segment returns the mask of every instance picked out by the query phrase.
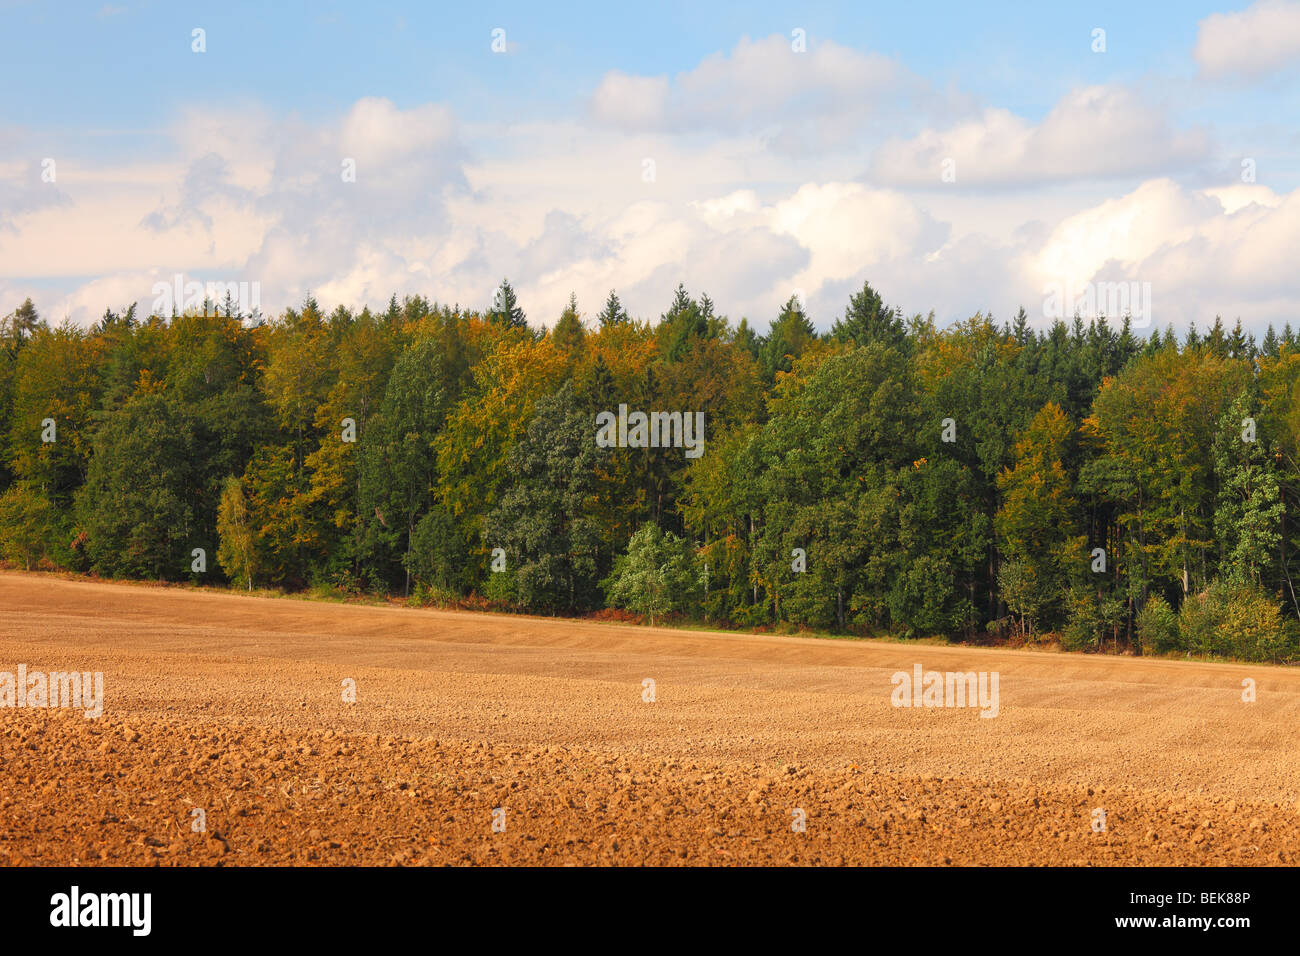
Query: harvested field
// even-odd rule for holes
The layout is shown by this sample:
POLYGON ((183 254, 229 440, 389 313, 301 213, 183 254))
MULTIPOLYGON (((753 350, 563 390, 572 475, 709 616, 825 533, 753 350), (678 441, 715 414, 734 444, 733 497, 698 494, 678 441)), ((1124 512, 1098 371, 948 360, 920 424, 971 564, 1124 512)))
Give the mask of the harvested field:
POLYGON ((1300 669, 680 631, 545 619, 346 605, 0 573, 0 671, 103 671, 104 716, 90 720, 74 709, 0 708, 0 864, 928 864, 1292 864, 1300 849, 1300 669), (918 664, 928 671, 985 671, 999 674, 999 714, 985 719, 976 708, 898 708, 891 705, 891 675, 918 664), (1242 679, 1256 681, 1257 701, 1242 702, 1242 679), (343 701, 342 682, 356 681, 356 703, 343 701), (655 681, 655 703, 643 702, 644 679, 655 681), (195 807, 204 811, 205 832, 191 829, 195 807), (1105 812, 1105 832, 1092 828, 1097 808, 1105 812), (793 832, 797 809, 806 817, 806 831, 793 832))

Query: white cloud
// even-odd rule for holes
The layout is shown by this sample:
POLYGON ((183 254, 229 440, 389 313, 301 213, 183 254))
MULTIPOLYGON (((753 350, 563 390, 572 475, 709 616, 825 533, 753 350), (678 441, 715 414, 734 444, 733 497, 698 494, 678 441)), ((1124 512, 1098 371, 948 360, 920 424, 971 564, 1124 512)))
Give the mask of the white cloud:
POLYGON ((445 105, 431 103, 405 110, 398 109, 390 100, 368 96, 355 103, 341 122, 338 140, 340 153, 357 158, 361 162, 381 168, 415 157, 426 157, 431 152, 446 150, 455 144, 456 126, 453 114, 445 105))
POLYGON ((1201 130, 1177 131, 1163 113, 1147 105, 1126 89, 1094 85, 1069 92, 1037 126, 1005 109, 989 108, 978 118, 963 122, 943 131, 927 130, 909 140, 891 139, 873 154, 870 177, 883 183, 937 188, 944 183, 945 160, 951 160, 956 186, 1019 185, 1146 174, 1186 165, 1206 156, 1209 141, 1201 130))
POLYGON ((826 282, 850 278, 867 268, 883 269, 896 262, 931 254, 940 249, 948 239, 948 227, 936 221, 903 195, 894 192, 869 189, 858 184, 830 183, 821 185, 807 184, 772 208, 770 218, 772 230, 795 237, 811 254, 810 265, 795 277, 795 285, 813 291, 826 282))
POLYGON ((1272 208, 1281 204, 1283 199, 1266 186, 1251 184, 1235 184, 1229 186, 1205 189, 1204 193, 1218 200, 1226 213, 1231 214, 1253 203, 1272 208))
POLYGON ((1243 11, 1214 14, 1200 21, 1194 57, 1201 70, 1209 76, 1238 75, 1249 78, 1256 78, 1277 70, 1294 66, 1300 62, 1300 3, 1293 0, 1260 0, 1243 11))
POLYGON ((1099 204, 1059 223, 1029 262, 1025 277, 1032 283, 1125 280, 1151 283, 1156 325, 1182 327, 1195 319, 1202 327, 1218 313, 1229 319, 1239 317, 1258 330, 1269 320, 1279 324, 1294 318, 1294 302, 1300 287, 1294 270, 1293 249, 1300 247, 1300 189, 1282 197, 1256 192, 1248 203, 1237 191, 1193 190, 1165 179, 1146 183, 1122 197, 1099 204))
POLYGON ((1194 235, 1204 222, 1223 208, 1213 197, 1187 192, 1170 179, 1148 181, 1128 194, 1082 211, 1061 221, 1051 233, 1033 262, 1043 282, 1055 280, 1075 284, 1090 280, 1109 262, 1115 261, 1128 268, 1136 267, 1162 245, 1184 241, 1194 235))
POLYGON ((631 76, 615 69, 607 73, 591 98, 590 109, 595 118, 622 128, 655 130, 663 128, 668 118, 669 80, 665 77, 631 76))
POLYGON ((338 121, 312 126, 292 117, 275 117, 250 104, 224 112, 189 110, 168 130, 173 144, 168 161, 160 161, 152 150, 137 163, 100 167, 75 154, 59 162, 59 184, 42 184, 30 165, 0 157, 0 195, 9 218, 0 222, 0 272, 19 278, 101 276, 67 299, 67 306, 80 322, 96 319, 106 304, 151 300, 151 282, 180 272, 203 281, 258 281, 265 291, 264 308, 279 309, 320 285, 341 295, 368 297, 381 281, 391 284, 382 298, 397 288, 434 284, 430 272, 388 248, 412 236, 447 231, 446 194, 466 190, 454 117, 444 105, 430 104, 403 111, 384 99, 360 99, 338 121), (345 156, 357 160, 356 182, 345 182, 340 172, 345 156), (88 297, 103 293, 115 297, 93 308, 88 297))
POLYGON ((666 76, 631 76, 616 70, 606 74, 588 104, 591 117, 614 128, 633 131, 672 132, 705 131, 714 134, 756 132, 781 152, 794 153, 850 143, 868 126, 902 116, 921 101, 938 108, 948 102, 893 59, 877 53, 864 53, 826 40, 809 42, 806 52, 794 53, 789 37, 776 34, 756 41, 744 36, 728 54, 714 53, 670 81, 666 76))
POLYGON ((971 114, 958 96, 939 97, 893 60, 814 40, 806 54, 792 53, 783 35, 739 44, 672 78, 606 74, 582 118, 463 122, 437 102, 405 108, 381 98, 363 98, 325 122, 272 113, 254 103, 186 112, 133 159, 105 165, 73 150, 59 163, 59 184, 40 192, 30 141, 0 154, 0 311, 8 311, 32 287, 42 312, 88 322, 135 299, 147 308, 153 283, 179 272, 201 281, 258 281, 264 313, 297 304, 310 289, 324 306, 383 306, 393 292, 483 308, 503 275, 509 275, 533 324, 551 325, 573 290, 589 315, 615 287, 634 315, 655 319, 667 306, 677 283, 713 297, 720 312, 763 328, 794 289, 802 289, 818 327, 827 328, 865 280, 906 311, 936 311, 942 322, 985 309, 1004 319, 1021 306, 1038 315, 1045 282, 1124 278, 1153 282, 1158 323, 1240 314, 1246 321, 1282 320, 1300 294, 1291 258, 1300 244, 1300 193, 1240 182, 1198 190, 1178 180, 1178 167, 1220 168, 1202 131, 1180 129, 1166 114, 1122 87, 1090 86, 1067 94, 1037 123, 995 107, 971 114), (872 155, 870 182, 858 181, 865 152, 883 129, 894 136, 872 155), (956 190, 939 181, 939 161, 956 159, 956 190), (357 182, 343 182, 339 164, 356 159, 357 182), (653 182, 642 176, 647 157, 656 163, 653 182))

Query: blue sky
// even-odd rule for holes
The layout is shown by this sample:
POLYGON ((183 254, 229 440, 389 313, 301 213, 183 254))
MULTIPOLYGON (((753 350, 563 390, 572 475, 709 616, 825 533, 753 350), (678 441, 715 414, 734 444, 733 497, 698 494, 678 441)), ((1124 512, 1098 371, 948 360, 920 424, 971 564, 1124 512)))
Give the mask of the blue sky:
POLYGON ((632 73, 675 73, 693 68, 705 55, 730 48, 741 35, 764 36, 802 26, 810 35, 899 57, 938 84, 957 83, 974 94, 1031 116, 1045 112, 1071 83, 1138 79, 1154 69, 1189 75, 1199 19, 1224 8, 1214 3, 1146 4, 1123 3, 982 5, 957 3, 859 4, 650 4, 568 3, 556 12, 535 4, 130 3, 0 3, 0 25, 7 37, 23 39, 7 51, 8 79, 1 102, 11 121, 144 128, 156 123, 158 106, 175 108, 234 95, 255 96, 278 108, 321 116, 364 95, 385 95, 401 106, 437 98, 460 109, 569 110, 613 68, 632 73), (187 36, 194 25, 206 28, 213 50, 220 45, 220 69, 194 70, 187 36), (516 57, 486 68, 491 30, 500 25, 521 49, 516 57), (1108 30, 1108 56, 1090 55, 1090 32, 1099 25, 1108 30))
POLYGON ((901 305, 951 321, 981 309, 1042 317, 1045 283, 1151 282, 1157 324, 1182 323, 1215 309, 1257 324, 1294 314, 1296 280, 1271 271, 1275 245, 1297 239, 1300 178, 1300 2, 1019 4, 565 4, 560 12, 535 4, 0 3, 7 72, 0 93, 0 310, 29 293, 50 313, 82 321, 132 298, 148 303, 154 281, 175 275, 259 281, 264 310, 299 301, 307 290, 354 305, 384 301, 393 290, 482 306, 500 274, 509 273, 535 322, 549 325, 572 289, 590 313, 615 284, 638 315, 657 315, 679 279, 712 295, 726 313, 765 325, 789 290, 797 290, 823 328, 864 280, 901 305), (335 169, 356 152, 358 181, 341 183, 335 169), (493 29, 505 29, 506 54, 491 51, 493 29), (206 52, 191 52, 192 29, 205 30, 206 52), (1206 266, 1236 266, 1216 284, 1206 266), (45 159, 58 164, 53 183, 39 174, 45 159), (806 50, 791 48, 794 29, 805 31, 806 50), (1105 30, 1105 52, 1093 50, 1095 28, 1105 30))

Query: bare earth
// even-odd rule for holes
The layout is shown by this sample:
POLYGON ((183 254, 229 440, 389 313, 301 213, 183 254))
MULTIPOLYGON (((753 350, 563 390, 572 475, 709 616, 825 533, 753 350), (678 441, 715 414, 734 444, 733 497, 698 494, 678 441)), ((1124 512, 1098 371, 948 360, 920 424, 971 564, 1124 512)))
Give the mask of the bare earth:
POLYGON ((1005 864, 1294 864, 1300 854, 1300 669, 678 631, 532 618, 340 605, 3 572, 0 576, 0 671, 103 671, 105 714, 94 721, 73 710, 0 708, 0 864, 1005 864), (890 675, 918 664, 939 671, 998 671, 1001 714, 988 720, 975 709, 902 709, 891 706, 890 675), (1245 676, 1257 681, 1257 702, 1241 701, 1245 676), (642 702, 644 678, 655 680, 656 703, 642 702), (192 830, 193 808, 206 811, 206 831, 192 830), (1105 810, 1106 831, 1093 832, 1093 808, 1105 810), (356 681, 356 703, 343 701, 344 679, 356 681), (796 808, 806 816, 806 832, 792 830, 796 808))

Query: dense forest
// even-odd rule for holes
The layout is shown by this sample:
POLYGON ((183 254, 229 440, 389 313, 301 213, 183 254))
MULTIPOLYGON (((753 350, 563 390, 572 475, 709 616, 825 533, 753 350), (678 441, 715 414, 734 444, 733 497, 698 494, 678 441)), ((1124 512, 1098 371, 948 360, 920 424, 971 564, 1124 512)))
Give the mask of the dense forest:
POLYGON ((784 303, 764 336, 680 287, 657 323, 632 319, 612 291, 599 314, 585 322, 574 299, 545 333, 531 327, 507 281, 483 313, 395 296, 385 312, 322 311, 312 298, 268 321, 239 314, 230 300, 169 317, 110 311, 91 329, 47 323, 28 300, 0 324, 0 553, 11 566, 289 590, 312 589, 557 614, 632 613, 733 626, 1021 641, 1058 640, 1066 648, 1286 660, 1296 656, 1300 609, 1294 583, 1300 568, 1300 349, 1289 327, 1258 342, 1237 326, 1137 335, 1127 322, 1075 320, 1032 329, 1024 311, 1005 324, 982 314, 943 329, 921 314, 907 318, 866 284, 827 333, 819 334, 796 298, 784 303), (596 442, 598 416, 621 409, 705 414, 703 452, 596 442))

